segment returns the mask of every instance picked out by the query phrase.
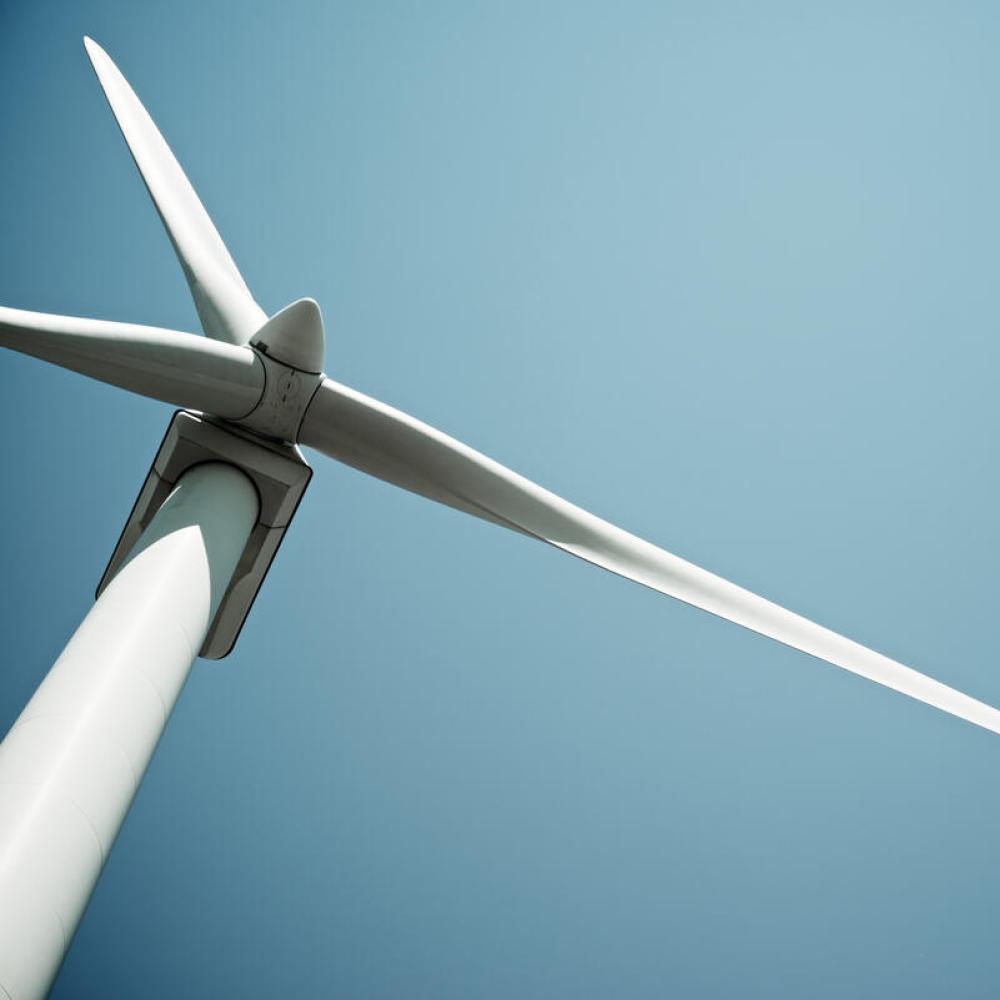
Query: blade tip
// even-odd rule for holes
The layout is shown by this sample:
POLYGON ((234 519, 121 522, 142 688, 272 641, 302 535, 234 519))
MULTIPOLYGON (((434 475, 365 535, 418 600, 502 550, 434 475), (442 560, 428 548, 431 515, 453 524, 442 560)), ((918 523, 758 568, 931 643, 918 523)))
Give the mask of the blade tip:
POLYGON ((92 63, 101 58, 105 59, 109 58, 103 48, 90 36, 84 35, 83 42, 85 49, 92 63))

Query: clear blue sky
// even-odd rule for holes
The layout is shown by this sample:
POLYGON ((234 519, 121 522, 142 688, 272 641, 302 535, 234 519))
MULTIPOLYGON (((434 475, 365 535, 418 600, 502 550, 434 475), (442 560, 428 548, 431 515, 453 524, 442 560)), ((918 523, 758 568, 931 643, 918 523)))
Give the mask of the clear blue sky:
MULTIPOLYGON (((418 415, 622 526, 985 700, 1000 704, 997 639, 1000 136, 1000 12, 994 4, 419 3, 7 2, 0 7, 0 302, 18 307, 198 329, 182 276, 87 63, 80 40, 88 32, 109 50, 161 126, 266 310, 312 294, 326 313, 329 374, 418 415)), ((318 459, 313 483, 233 656, 194 669, 57 983, 54 997, 645 998, 995 998, 1000 980, 1000 738, 529 542, 318 459)), ((85 611, 169 417, 169 409, 18 356, 0 356, 2 661, 0 732, 12 722, 85 611)))

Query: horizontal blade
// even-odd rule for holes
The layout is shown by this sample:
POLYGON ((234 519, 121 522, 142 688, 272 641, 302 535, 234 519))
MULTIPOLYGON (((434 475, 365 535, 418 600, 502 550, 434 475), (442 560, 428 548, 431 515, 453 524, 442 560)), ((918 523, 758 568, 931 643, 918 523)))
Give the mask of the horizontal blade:
POLYGON ((251 349, 212 341, 194 334, 123 323, 44 314, 0 307, 0 346, 32 356, 147 397, 232 419, 244 417, 254 409, 264 389, 264 367, 251 349))
POLYGON ((113 112, 173 245, 187 280, 205 333, 212 338, 242 345, 246 343, 268 318, 252 296, 215 227, 169 147, 128 83, 104 50, 90 38, 84 38, 85 47, 113 112))
POLYGON ((405 489, 539 539, 608 570, 879 683, 999 734, 1000 711, 781 607, 630 534, 568 502, 426 424, 347 387, 325 379, 306 412, 300 431, 300 443, 405 489))

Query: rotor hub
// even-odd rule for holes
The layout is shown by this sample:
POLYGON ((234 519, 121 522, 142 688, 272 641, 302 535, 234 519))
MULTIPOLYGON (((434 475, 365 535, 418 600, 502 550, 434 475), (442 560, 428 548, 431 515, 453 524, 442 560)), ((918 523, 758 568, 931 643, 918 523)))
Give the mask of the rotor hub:
POLYGON ((324 377, 322 373, 306 372, 283 363, 267 353, 261 346, 251 344, 253 351, 264 372, 264 388, 256 407, 246 416, 232 422, 270 438, 282 441, 295 442, 306 410, 324 377))

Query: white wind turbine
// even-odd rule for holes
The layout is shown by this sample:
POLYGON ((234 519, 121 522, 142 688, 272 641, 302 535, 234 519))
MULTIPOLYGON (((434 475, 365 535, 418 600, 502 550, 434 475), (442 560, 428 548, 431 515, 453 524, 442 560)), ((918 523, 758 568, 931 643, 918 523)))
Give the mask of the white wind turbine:
POLYGON ((313 300, 299 300, 269 318, 252 297, 224 244, 157 128, 106 53, 86 38, 89 57, 179 258, 206 336, 142 326, 0 308, 0 345, 179 407, 99 588, 98 600, 0 746, 0 1000, 21 1000, 46 994, 190 667, 199 654, 217 659, 229 651, 311 474, 296 446, 302 444, 383 480, 562 549, 589 562, 999 733, 1000 711, 742 589, 582 510, 428 425, 322 375, 324 339, 320 311, 313 300))

